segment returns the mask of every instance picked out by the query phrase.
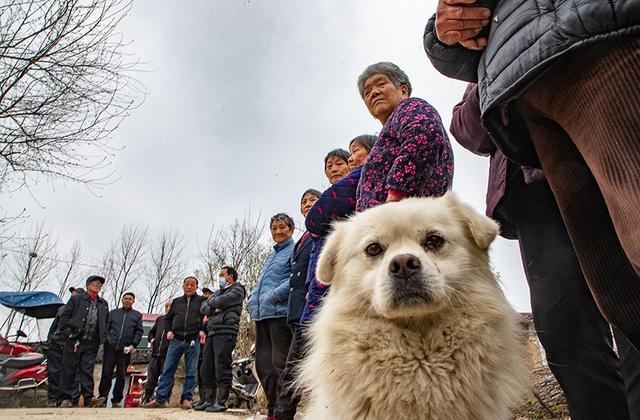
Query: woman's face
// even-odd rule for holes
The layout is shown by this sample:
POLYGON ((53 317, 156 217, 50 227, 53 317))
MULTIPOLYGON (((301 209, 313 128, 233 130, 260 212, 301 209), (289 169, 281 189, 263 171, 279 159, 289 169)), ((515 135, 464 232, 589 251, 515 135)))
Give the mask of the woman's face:
POLYGON ((318 198, 313 194, 309 192, 303 196, 303 197, 301 201, 300 208, 302 214, 305 219, 307 215, 313 206, 313 205, 317 200, 318 198))
POLYGON ((404 84, 398 87, 384 74, 378 73, 370 77, 365 81, 363 95, 364 93, 364 102, 372 116, 384 124, 398 105, 403 99, 408 97, 408 89, 404 84))
POLYGON ((349 148, 349 154, 348 165, 351 171, 364 163, 369 153, 366 148, 356 141, 354 141, 349 148))
POLYGON ((292 237, 293 231, 284 221, 280 220, 275 220, 271 225, 271 230, 272 238, 276 244, 280 244, 285 242, 292 237))
POLYGON ((325 173, 327 178, 331 184, 333 184, 348 175, 349 171, 349 167, 347 163, 341 158, 337 156, 331 156, 327 161, 325 167, 325 173))

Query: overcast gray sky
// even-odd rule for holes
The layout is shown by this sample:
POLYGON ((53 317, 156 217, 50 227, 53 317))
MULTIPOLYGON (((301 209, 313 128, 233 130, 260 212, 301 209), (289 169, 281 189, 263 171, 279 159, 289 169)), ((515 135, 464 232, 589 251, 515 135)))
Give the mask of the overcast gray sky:
MULTIPOLYGON (((124 38, 133 42, 127 49, 146 65, 136 76, 146 87, 148 98, 114 133, 113 144, 123 148, 113 158, 119 179, 93 195, 80 185, 43 182, 31 190, 12 194, 6 210, 27 209, 31 223, 43 220, 66 247, 78 238, 88 260, 97 259, 126 223, 148 227, 152 238, 165 228, 177 228, 185 238, 187 254, 193 256, 190 266, 195 268, 198 242, 203 244, 212 225, 226 225, 249 209, 266 217, 284 210, 302 224, 298 206, 300 195, 307 188, 325 189, 328 185, 323 173, 323 157, 331 148, 344 147, 355 135, 378 132, 382 126, 370 116, 357 92, 356 79, 366 66, 377 61, 394 61, 410 76, 414 96, 424 98, 437 108, 448 128, 452 107, 460 98, 466 84, 445 78, 432 68, 421 46, 424 24, 435 9, 436 1, 326 0, 301 1, 287 0, 218 0, 196 1, 136 0, 122 27, 124 38)), ((477 157, 458 146, 452 138, 455 154, 454 192, 478 210, 484 212, 488 159, 477 157)), ((509 300, 520 311, 531 309, 516 241, 497 240, 492 247, 492 261, 501 278, 509 300)))

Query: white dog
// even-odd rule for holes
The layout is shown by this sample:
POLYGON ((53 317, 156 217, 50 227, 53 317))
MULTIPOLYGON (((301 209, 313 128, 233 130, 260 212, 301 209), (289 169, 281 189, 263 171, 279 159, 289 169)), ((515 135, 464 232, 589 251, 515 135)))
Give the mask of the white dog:
POLYGON ((511 408, 521 402, 528 383, 528 370, 525 360, 525 343, 517 314, 507 302, 489 266, 487 250, 498 232, 498 225, 448 194, 442 198, 409 199, 376 207, 336 224, 320 256, 317 269, 318 278, 332 286, 309 331, 308 356, 301 364, 299 382, 311 395, 310 407, 306 411, 308 418, 325 420, 342 419, 373 419, 496 420, 509 418, 511 408))

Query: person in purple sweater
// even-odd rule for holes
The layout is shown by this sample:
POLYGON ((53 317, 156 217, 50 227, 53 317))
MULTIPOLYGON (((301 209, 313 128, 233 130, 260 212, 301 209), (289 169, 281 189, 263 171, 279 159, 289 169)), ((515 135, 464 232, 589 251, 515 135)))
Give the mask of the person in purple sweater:
POLYGON ((457 141, 464 147, 475 154, 490 157, 486 215, 500 221, 502 236, 508 239, 518 239, 525 273, 529 286, 534 324, 551 370, 564 391, 571 417, 577 419, 617 419, 640 418, 639 354, 619 331, 614 331, 622 362, 623 381, 620 370, 620 362, 613 350, 610 326, 599 311, 584 278, 554 197, 542 171, 512 163, 497 149, 486 130, 481 124, 477 90, 477 85, 469 84, 461 102, 454 107, 450 130, 457 141), (625 397, 625 382, 629 393, 625 397))
POLYGON ((376 143, 363 166, 360 181, 358 185, 356 211, 359 212, 389 201, 397 201, 408 196, 423 197, 444 195, 451 187, 454 167, 453 154, 448 136, 437 111, 428 103, 422 99, 410 97, 412 91, 411 84, 406 74, 395 64, 388 62, 380 62, 367 67, 359 77, 357 83, 360 94, 371 115, 383 124, 376 143))

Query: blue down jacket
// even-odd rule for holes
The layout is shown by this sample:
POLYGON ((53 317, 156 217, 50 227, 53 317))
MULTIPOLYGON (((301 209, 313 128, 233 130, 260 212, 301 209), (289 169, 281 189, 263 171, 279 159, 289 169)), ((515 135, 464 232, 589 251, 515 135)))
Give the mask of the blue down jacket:
POLYGON ((290 290, 289 285, 289 279, 291 272, 291 259, 294 248, 294 241, 290 239, 283 243, 274 245, 274 251, 266 258, 260 278, 257 285, 250 294, 248 302, 248 307, 250 315, 253 321, 258 321, 271 318, 287 317, 287 308, 289 294, 290 290))

